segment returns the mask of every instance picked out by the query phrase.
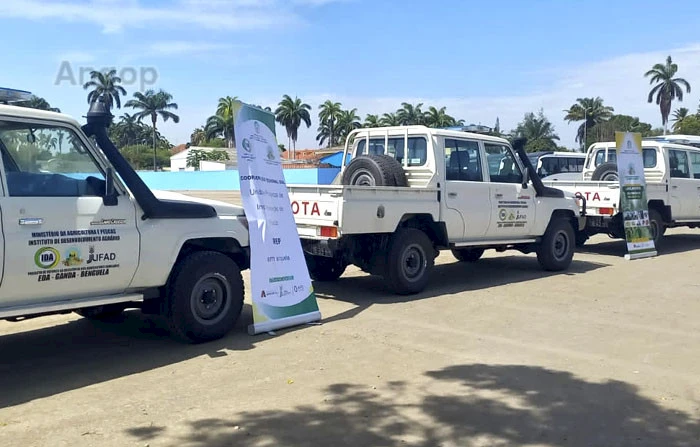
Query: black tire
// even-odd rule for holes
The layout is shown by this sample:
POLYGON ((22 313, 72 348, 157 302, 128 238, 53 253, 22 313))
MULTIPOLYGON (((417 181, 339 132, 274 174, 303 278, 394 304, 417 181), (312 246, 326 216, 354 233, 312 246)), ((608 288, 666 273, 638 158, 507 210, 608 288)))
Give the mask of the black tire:
POLYGON ((541 242, 537 249, 537 259, 544 270, 551 271, 559 271, 566 270, 570 265, 572 261, 575 248, 575 234, 570 220, 565 218, 554 218, 550 223, 542 238, 541 242))
POLYGON ((390 156, 386 155, 364 155, 358 157, 351 161, 344 171, 342 177, 342 185, 372 186, 383 186, 404 187, 408 187, 408 181, 402 166, 397 160, 390 156))
POLYGON ((652 208, 648 210, 649 214, 649 223, 651 230, 655 248, 658 249, 661 244, 663 236, 665 232, 665 225, 662 217, 660 213, 655 209, 652 208))
POLYGON ((120 319, 124 310, 126 309, 127 305, 123 303, 117 303, 113 304, 110 304, 86 308, 81 309, 74 311, 79 315, 87 319, 98 321, 114 321, 120 319))
POLYGON ((434 247, 432 242, 423 231, 413 228, 400 228, 391 238, 385 260, 385 267, 384 276, 395 293, 401 295, 408 295, 417 293, 423 290, 428 283, 434 264, 434 247))
POLYGON ((347 266, 342 260, 334 258, 307 254, 306 259, 307 265, 311 279, 318 281, 335 281, 343 274, 347 266))
POLYGON ((458 261, 463 262, 475 262, 479 260, 482 256, 485 250, 482 248, 460 248, 456 249, 451 249, 453 255, 458 261))
POLYGON ((598 166, 594 171, 591 178, 594 181, 618 181, 619 178, 617 164, 612 162, 607 162, 598 166))
POLYGON ((233 260, 224 254, 212 251, 199 251, 187 255, 178 262, 171 275, 167 289, 165 312, 172 334, 181 340, 192 343, 200 343, 218 339, 226 335, 235 325, 240 315, 244 299, 244 284, 239 267, 233 260))

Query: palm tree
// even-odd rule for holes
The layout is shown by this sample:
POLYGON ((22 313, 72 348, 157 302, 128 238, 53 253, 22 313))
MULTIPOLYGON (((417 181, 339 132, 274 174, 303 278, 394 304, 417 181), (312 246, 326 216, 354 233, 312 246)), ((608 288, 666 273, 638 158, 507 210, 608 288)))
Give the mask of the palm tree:
POLYGON ((428 110, 424 115, 424 124, 430 127, 434 127, 436 128, 453 126, 456 122, 455 119, 446 113, 446 107, 441 107, 439 110, 432 106, 430 106, 428 110))
POLYGON ((354 108, 350 110, 344 110, 339 114, 337 126, 338 132, 339 137, 341 142, 344 142, 351 131, 361 127, 360 117, 356 115, 357 110, 358 109, 354 108))
POLYGON ((664 127, 664 135, 666 132, 669 114, 670 116, 672 100, 677 99, 682 102, 683 98, 683 91, 682 86, 686 88, 687 93, 691 92, 691 86, 684 78, 674 78, 678 70, 677 64, 673 63, 670 54, 666 60, 666 64, 656 64, 648 71, 643 75, 646 77, 651 76, 650 84, 657 83, 648 94, 648 102, 651 103, 656 95, 656 104, 660 106, 660 110, 662 118, 662 124, 664 127))
POLYGON ((150 117, 152 123, 153 135, 153 163, 154 171, 157 171, 156 161, 157 163, 156 154, 157 130, 156 126, 158 115, 165 121, 172 119, 175 123, 179 123, 179 116, 169 110, 173 109, 177 111, 178 107, 177 103, 171 102, 173 98, 171 94, 161 89, 157 93, 150 89, 144 93, 136 92, 133 95, 135 99, 129 100, 124 107, 129 107, 139 110, 135 115, 140 123, 145 118, 150 117))
POLYGON ((296 142, 298 135, 298 130, 302 122, 306 124, 307 128, 311 126, 311 121, 310 114, 311 106, 303 102, 298 98, 293 99, 288 95, 285 94, 280 102, 278 107, 275 111, 276 121, 285 127, 288 137, 291 142, 289 145, 293 147, 292 154, 292 159, 295 159, 296 142))
POLYGON ((369 128, 376 127, 380 127, 381 125, 379 116, 374 114, 367 114, 363 124, 362 123, 362 127, 369 128))
POLYGON ((215 115, 209 117, 205 125, 205 131, 208 138, 212 138, 218 135, 222 135, 226 141, 228 148, 235 148, 235 135, 234 124, 236 115, 242 104, 236 95, 235 97, 227 96, 219 99, 218 105, 215 115))
POLYGON ((201 127, 197 127, 199 128, 194 129, 190 137, 190 141, 192 145, 197 146, 198 146, 205 142, 207 138, 205 130, 201 127))
POLYGON ((552 150, 556 149, 557 145, 554 140, 559 140, 558 135, 554 132, 554 128, 550 121, 545 117, 541 109, 536 116, 533 112, 525 114, 523 121, 519 123, 515 131, 517 137, 526 137, 527 141, 526 150, 530 151, 545 150, 552 150))
POLYGON ((60 113, 60 109, 52 107, 44 98, 32 95, 30 99, 23 101, 18 102, 13 105, 23 107, 51 111, 60 113))
POLYGON ((383 126, 397 126, 401 125, 401 121, 399 117, 398 117, 396 113, 384 113, 381 118, 379 123, 383 126))
POLYGON ((602 122, 609 120, 612 116, 614 108, 610 106, 604 106, 603 99, 599 97, 593 98, 577 98, 577 103, 573 104, 568 110, 563 110, 567 113, 564 118, 568 123, 582 121, 584 122, 579 126, 575 142, 576 141, 580 142, 582 150, 587 145, 586 141, 589 129, 602 122))
POLYGON ((341 103, 328 100, 319 106, 319 114, 318 114, 320 123, 318 131, 319 131, 319 136, 324 134, 325 138, 319 139, 319 144, 323 144, 322 141, 328 138, 328 147, 330 147, 336 143, 337 139, 336 131, 335 127, 342 109, 341 108, 341 103))
POLYGON ((120 84, 122 81, 120 77, 116 75, 116 70, 113 69, 108 72, 102 72, 94 70, 90 72, 91 80, 84 84, 84 89, 93 88, 89 93, 86 101, 90 104, 99 98, 103 98, 109 111, 116 102, 117 108, 121 108, 121 104, 120 95, 126 96, 127 92, 120 84))
POLYGON ((689 113, 689 108, 682 107, 675 110, 673 114, 673 119, 674 123, 672 128, 674 132, 678 132, 681 126, 684 119, 688 117, 689 113))
POLYGON ((401 108, 397 110, 396 114, 400 121, 401 125, 414 125, 423 124, 424 120, 424 116, 421 108, 423 105, 423 103, 419 103, 415 106, 409 103, 403 102, 401 108))

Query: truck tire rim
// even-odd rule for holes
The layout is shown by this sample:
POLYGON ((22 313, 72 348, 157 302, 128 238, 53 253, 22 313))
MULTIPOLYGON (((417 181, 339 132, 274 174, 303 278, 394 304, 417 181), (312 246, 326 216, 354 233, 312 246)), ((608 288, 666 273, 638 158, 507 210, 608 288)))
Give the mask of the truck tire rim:
POLYGON ((608 173, 603 175, 602 178, 603 181, 614 181, 618 180, 618 176, 617 173, 611 172, 608 173))
POLYGON ((401 259, 402 270, 405 278, 411 282, 418 280, 423 276, 427 258, 423 249, 419 244, 410 244, 403 252, 401 259))
POLYGON ((570 241, 568 236, 565 231, 559 231, 555 236, 553 242, 553 253, 554 257, 558 260, 564 259, 567 255, 569 251, 570 241))
POLYGON ((350 183, 351 185, 366 186, 376 186, 375 180, 371 173, 367 170, 363 169, 358 169, 352 174, 350 183))
POLYGON ((230 305, 231 290, 228 282, 222 275, 215 273, 211 273, 199 279, 193 288, 190 301, 192 313, 194 317, 199 323, 207 325, 215 324, 222 319, 230 305))

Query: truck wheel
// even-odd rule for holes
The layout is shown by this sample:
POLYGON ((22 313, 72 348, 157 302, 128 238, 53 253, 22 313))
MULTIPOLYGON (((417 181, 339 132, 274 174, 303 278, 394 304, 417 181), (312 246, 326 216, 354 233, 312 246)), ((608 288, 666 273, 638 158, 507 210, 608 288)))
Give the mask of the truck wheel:
POLYGON ((244 285, 240 270, 236 263, 226 255, 212 251, 199 251, 188 255, 179 261, 172 273, 167 289, 166 315, 173 335, 182 340, 193 343, 199 343, 221 338, 233 328, 241 312, 244 298, 244 285))
POLYGON ((335 281, 343 274, 346 268, 346 264, 340 259, 314 255, 307 255, 306 258, 307 265, 311 279, 318 281, 335 281))
POLYGON ((660 213, 655 209, 651 208, 648 212, 649 212, 649 223, 655 248, 659 249, 658 248, 661 242, 663 236, 665 232, 665 225, 662 217, 660 213))
POLYGON ((402 166, 397 160, 390 156, 386 155, 364 155, 356 158, 348 165, 343 173, 342 180, 342 185, 373 186, 387 186, 404 187, 408 186, 408 181, 402 166))
POLYGON ((80 309, 75 311, 77 314, 87 319, 98 321, 110 321, 118 319, 126 308, 126 305, 122 303, 118 303, 114 304, 111 304, 80 309))
POLYGON ((401 295, 415 294, 423 290, 426 286, 430 278, 430 274, 434 265, 434 251, 433 243, 423 231, 413 228, 401 228, 392 236, 386 256, 385 276, 394 292, 401 295))
POLYGON ((474 262, 480 259, 484 252, 484 248, 463 248, 461 249, 453 249, 451 250, 454 257, 461 262, 474 262))
POLYGON ((591 178, 594 181, 619 181, 617 163, 607 162, 598 166, 594 171, 591 178))
POLYGON ((569 220, 564 218, 557 218, 550 223, 537 250, 537 257, 540 264, 544 270, 551 271, 559 271, 567 269, 571 263, 575 249, 575 236, 573 228, 569 220))

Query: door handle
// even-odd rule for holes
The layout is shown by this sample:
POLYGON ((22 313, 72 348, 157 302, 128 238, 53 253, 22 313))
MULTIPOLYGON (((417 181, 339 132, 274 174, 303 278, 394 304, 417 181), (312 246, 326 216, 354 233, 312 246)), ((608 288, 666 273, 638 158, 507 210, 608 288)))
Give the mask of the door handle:
POLYGON ((448 197, 456 197, 457 195, 457 193, 453 192, 449 192, 448 195, 448 197))
POLYGON ((504 195, 500 193, 496 193, 495 196, 497 198, 502 198, 503 196, 504 195))
POLYGON ((672 185, 673 190, 674 189, 677 189, 679 187, 676 185, 672 185))
POLYGON ((43 218, 20 218, 19 221, 19 225, 42 225, 44 221, 43 218))

